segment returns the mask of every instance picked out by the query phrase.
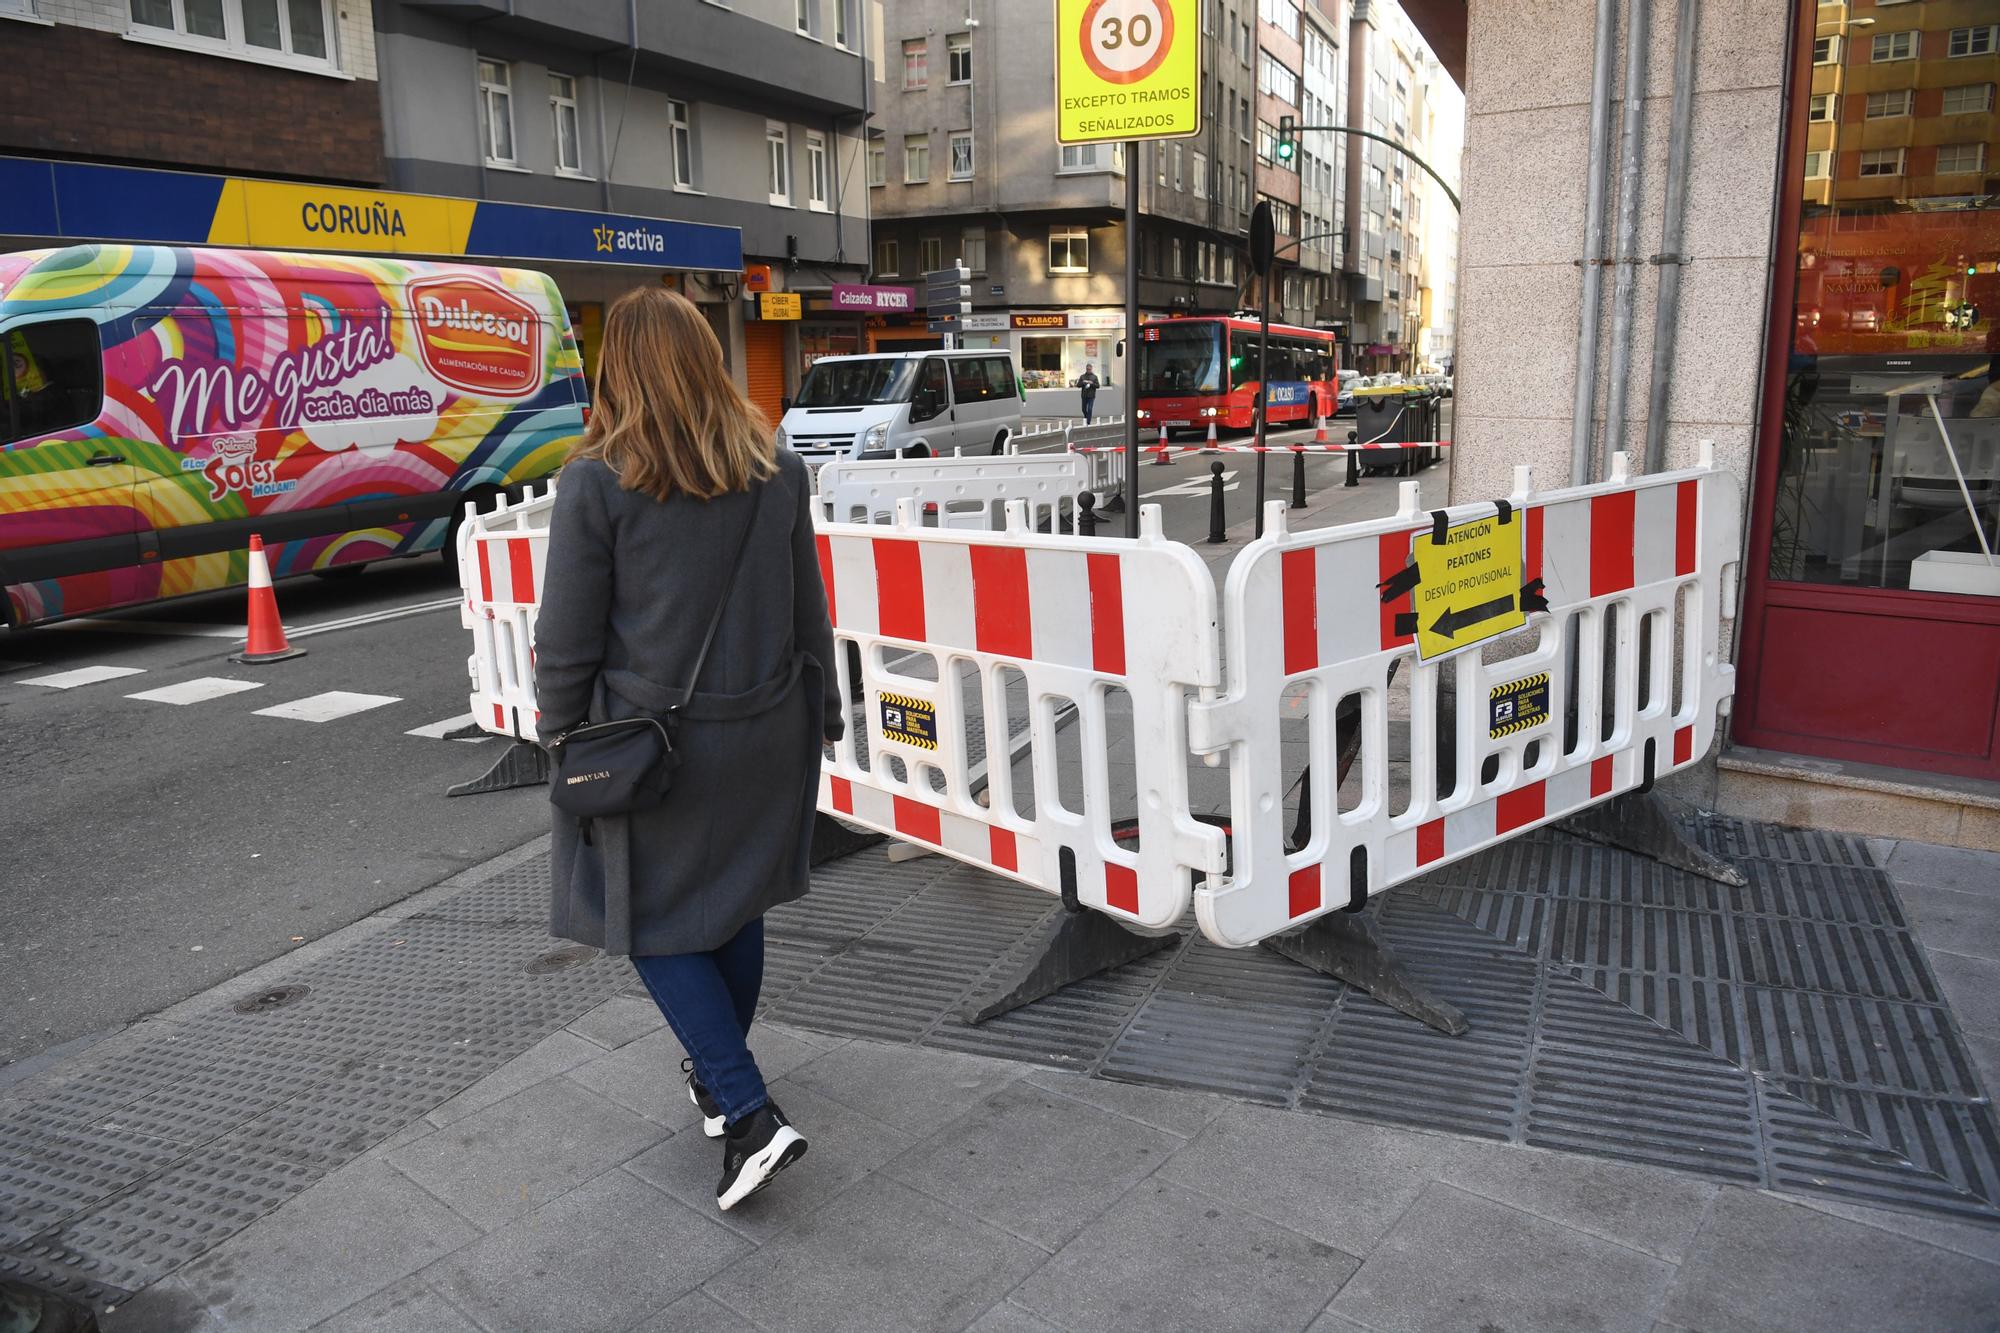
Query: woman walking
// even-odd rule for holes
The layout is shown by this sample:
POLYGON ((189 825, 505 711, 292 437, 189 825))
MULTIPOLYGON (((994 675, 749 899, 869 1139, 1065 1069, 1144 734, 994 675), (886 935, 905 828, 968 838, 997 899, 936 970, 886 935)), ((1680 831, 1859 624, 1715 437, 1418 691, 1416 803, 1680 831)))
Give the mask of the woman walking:
POLYGON ((536 680, 540 735, 562 759, 562 738, 583 725, 638 718, 662 718, 674 757, 664 798, 619 814, 585 820, 554 811, 552 934, 628 956, 688 1054, 689 1094, 725 1152, 717 1203, 727 1211, 805 1153, 806 1140, 770 1099, 747 1042, 762 979, 764 913, 805 893, 822 739, 837 739, 845 726, 833 670, 833 641, 810 519, 811 478, 729 379, 717 339, 691 302, 657 287, 634 290, 607 311, 588 431, 560 476, 536 634, 536 680))

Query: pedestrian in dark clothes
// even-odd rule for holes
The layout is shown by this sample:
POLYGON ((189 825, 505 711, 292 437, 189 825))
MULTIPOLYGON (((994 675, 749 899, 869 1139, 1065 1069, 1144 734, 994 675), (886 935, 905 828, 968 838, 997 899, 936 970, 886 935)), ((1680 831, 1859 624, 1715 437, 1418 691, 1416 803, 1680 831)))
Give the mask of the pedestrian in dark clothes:
POLYGON ((843 733, 829 614, 813 537, 808 472, 729 379, 716 336, 691 302, 658 287, 633 290, 606 313, 589 427, 560 475, 535 641, 539 732, 546 744, 583 723, 656 715, 683 703, 675 748, 681 759, 664 803, 623 816, 583 822, 554 811, 552 933, 629 958, 687 1052, 688 1088, 709 1136, 725 1140, 718 1206, 727 1211, 804 1153, 807 1141, 771 1100, 747 1042, 762 980, 764 913, 805 893, 823 742, 843 733), (698 681, 684 693, 739 545, 742 558, 698 681))
POLYGON ((1080 402, 1081 412, 1087 425, 1091 424, 1094 416, 1094 405, 1100 382, 1094 371, 1092 363, 1086 363, 1085 372, 1074 382, 1080 391, 1080 402))

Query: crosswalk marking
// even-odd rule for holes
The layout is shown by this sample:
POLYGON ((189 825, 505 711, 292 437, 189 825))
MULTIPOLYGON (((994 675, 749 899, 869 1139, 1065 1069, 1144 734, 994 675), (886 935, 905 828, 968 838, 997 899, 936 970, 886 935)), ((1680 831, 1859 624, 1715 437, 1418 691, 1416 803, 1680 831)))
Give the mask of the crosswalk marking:
MULTIPOLYGON (((446 739, 452 733, 473 725, 475 721, 474 714, 467 713, 406 731, 406 735, 429 739, 446 739)), ((475 743, 488 738, 483 734, 476 737, 462 737, 457 739, 475 743)))
POLYGON ((184 706, 262 688, 264 683, 222 678, 203 677, 126 696, 130 699, 184 706))
POLYGON ((398 702, 400 697, 335 690, 295 700, 265 709, 255 710, 256 715, 318 723, 330 721, 398 702))
POLYGON ((25 680, 18 683, 64 690, 145 673, 139 668, 102 666, 89 666, 25 680))

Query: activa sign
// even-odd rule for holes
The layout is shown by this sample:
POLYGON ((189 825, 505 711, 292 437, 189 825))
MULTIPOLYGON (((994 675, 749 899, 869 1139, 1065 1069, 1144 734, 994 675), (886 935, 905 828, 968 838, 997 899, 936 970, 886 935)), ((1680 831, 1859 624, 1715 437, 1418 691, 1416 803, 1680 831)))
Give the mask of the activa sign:
POLYGON ((465 392, 497 396, 521 396, 533 392, 540 382, 543 326, 536 310, 526 301, 503 288, 477 278, 454 276, 418 280, 408 287, 424 361, 433 376, 442 383, 465 392))

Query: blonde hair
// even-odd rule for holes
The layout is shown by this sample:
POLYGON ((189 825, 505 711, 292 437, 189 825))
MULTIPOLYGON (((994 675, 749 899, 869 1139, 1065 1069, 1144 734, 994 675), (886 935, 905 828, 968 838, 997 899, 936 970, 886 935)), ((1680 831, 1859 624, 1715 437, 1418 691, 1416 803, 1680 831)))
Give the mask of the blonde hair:
POLYGON ((765 416, 741 394, 724 367, 720 341, 692 302, 662 287, 635 288, 612 304, 606 313, 588 428, 571 457, 600 459, 617 475, 621 487, 665 500, 677 492, 705 500, 743 489, 776 473, 775 440, 765 416))

